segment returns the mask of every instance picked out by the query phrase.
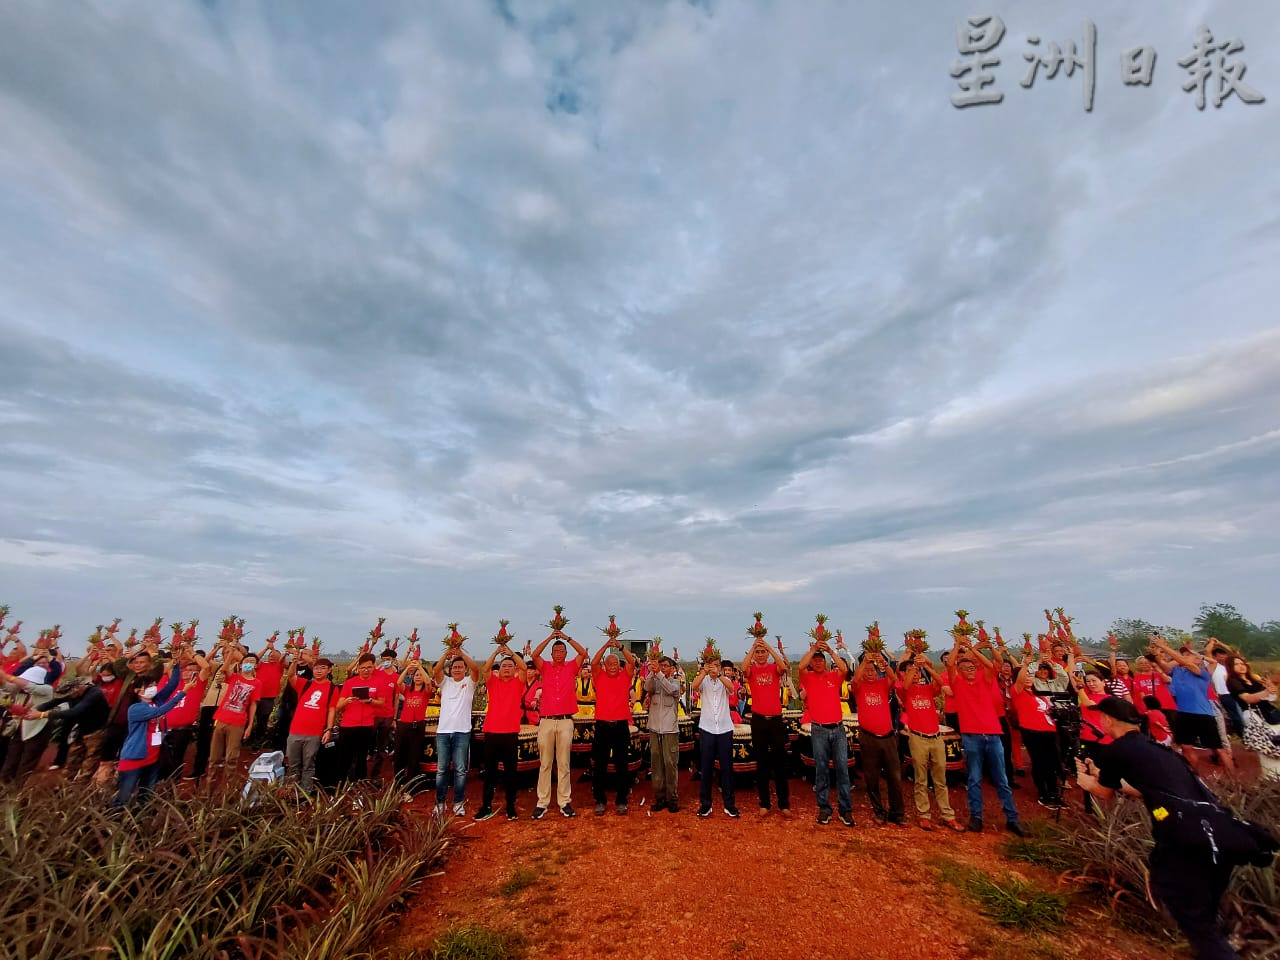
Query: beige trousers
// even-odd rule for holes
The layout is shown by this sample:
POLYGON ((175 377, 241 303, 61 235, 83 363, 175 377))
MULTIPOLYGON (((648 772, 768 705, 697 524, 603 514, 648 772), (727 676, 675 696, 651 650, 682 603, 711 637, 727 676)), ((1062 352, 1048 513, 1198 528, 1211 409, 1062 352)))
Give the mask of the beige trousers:
POLYGON ((911 733, 909 737, 909 747, 913 765, 914 787, 914 798, 918 814, 921 819, 931 819, 928 782, 930 773, 933 779, 935 799, 942 819, 948 822, 955 820, 955 813, 949 802, 946 774, 945 742, 940 736, 931 739, 911 733))
POLYGON ((561 808, 571 804, 571 790, 572 784, 570 763, 571 749, 574 731, 574 722, 572 718, 553 720, 542 718, 538 726, 539 770, 537 784, 537 806, 543 808, 550 807, 552 767, 554 761, 557 771, 557 801, 561 808))

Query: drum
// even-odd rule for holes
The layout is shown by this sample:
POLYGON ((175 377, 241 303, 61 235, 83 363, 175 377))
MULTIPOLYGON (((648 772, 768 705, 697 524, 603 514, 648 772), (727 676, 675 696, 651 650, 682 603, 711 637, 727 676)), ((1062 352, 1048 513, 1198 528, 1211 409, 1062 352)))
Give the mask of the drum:
POLYGON ((574 720, 574 732, 571 747, 572 753, 590 753, 594 743, 594 720, 589 717, 576 716, 574 720))
POLYGON ((436 741, 438 726, 438 717, 425 718, 422 758, 420 768, 421 772, 435 775, 438 771, 438 759, 436 741))
POLYGON ((959 732, 947 726, 941 726, 940 731, 943 735, 946 758, 946 768, 949 773, 965 771, 966 765, 961 738, 959 732))
POLYGON ((694 720, 690 717, 681 717, 678 721, 678 752, 683 753, 692 751, 694 746, 694 720))
POLYGON ((750 726, 746 724, 735 724, 733 733, 732 754, 732 766, 735 774, 753 773, 757 771, 757 763, 751 738, 750 726))
POLYGON ((798 740, 800 733, 800 722, 802 715, 802 710, 784 710, 782 714, 784 725, 787 731, 789 743, 794 743, 798 740))
POLYGON ((519 731, 517 747, 517 771, 524 772, 538 770, 540 761, 538 746, 538 725, 523 724, 519 731))
POLYGON ((846 735, 848 746, 848 765, 852 770, 860 756, 859 727, 857 715, 853 714, 843 718, 843 723, 846 729, 846 735))
POLYGON ((648 734, 648 711, 637 711, 633 713, 632 724, 639 729, 641 733, 648 734))

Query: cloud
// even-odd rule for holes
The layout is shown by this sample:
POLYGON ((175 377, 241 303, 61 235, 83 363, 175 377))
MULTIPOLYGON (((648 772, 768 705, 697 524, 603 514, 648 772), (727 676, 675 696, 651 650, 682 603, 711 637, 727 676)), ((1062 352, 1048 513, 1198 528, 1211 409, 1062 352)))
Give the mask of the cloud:
MULTIPOLYGON (((143 619, 171 606, 312 623, 328 637, 361 637, 378 609, 412 620, 545 622, 549 602, 622 608, 643 631, 702 636, 768 599, 774 623, 809 624, 813 607, 918 626, 958 602, 1012 619, 1070 599, 1086 631, 1122 614, 1185 622, 1203 593, 1268 617, 1280 361, 1273 272, 1279 197, 1265 190, 1276 139, 1265 105, 1195 112, 1173 66, 1196 24, 1157 10, 1102 14, 1095 112, 1081 111, 1077 77, 1015 83, 1026 32, 1062 40, 1079 32, 1079 15, 1043 4, 1008 5, 998 108, 952 109, 955 10, 654 3, 582 6, 514 1, 432 11, 395 3, 376 14, 213 5, 12 8, 1 15, 0 214, 7 256, 0 258, 0 489, 9 541, 58 543, 58 565, 34 569, 27 548, 0 553, 16 610, 92 627, 112 604, 143 619), (1121 47, 1145 40, 1162 54, 1152 88, 1123 88, 1108 67, 1121 47), (1234 556, 1264 557, 1242 573, 1234 556)), ((1202 16, 1244 37, 1252 80, 1275 72, 1280 29, 1264 3, 1208 6, 1202 16)))

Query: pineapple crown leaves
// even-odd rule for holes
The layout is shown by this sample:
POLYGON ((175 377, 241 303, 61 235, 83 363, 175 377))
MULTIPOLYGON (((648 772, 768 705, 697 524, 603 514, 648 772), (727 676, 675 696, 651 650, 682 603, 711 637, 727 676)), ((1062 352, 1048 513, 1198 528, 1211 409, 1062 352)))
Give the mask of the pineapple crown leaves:
POLYGON ((719 660, 721 655, 714 637, 707 636, 702 655, 704 661, 713 660, 719 660))
POLYGON ((757 612, 753 614, 754 618, 754 622, 747 630, 747 635, 758 639, 762 639, 768 635, 768 631, 762 622, 763 612, 757 612))
POLYGON ((826 640, 830 634, 825 625, 829 618, 823 614, 817 614, 815 618, 816 620, 816 626, 809 631, 807 635, 812 638, 815 642, 826 640))
POLYGON ((562 630, 571 621, 563 615, 564 606, 558 604, 553 606, 554 615, 547 625, 551 630, 562 630))
MULTIPOLYGON (((508 632, 507 627, 510 621, 506 619, 499 619, 500 626, 498 631, 492 638, 495 644, 502 644, 510 641, 514 641, 515 636, 513 632, 508 632)), ((410 644, 416 640, 416 629, 415 634, 409 638, 410 644)))
POLYGON ((632 631, 625 631, 618 627, 616 623, 616 616, 610 613, 608 626, 602 628, 598 628, 603 634, 611 639, 615 639, 619 636, 632 631))
POLYGON ((448 623, 446 627, 450 632, 442 641, 446 647, 460 647, 468 638, 458 632, 459 623, 448 623))

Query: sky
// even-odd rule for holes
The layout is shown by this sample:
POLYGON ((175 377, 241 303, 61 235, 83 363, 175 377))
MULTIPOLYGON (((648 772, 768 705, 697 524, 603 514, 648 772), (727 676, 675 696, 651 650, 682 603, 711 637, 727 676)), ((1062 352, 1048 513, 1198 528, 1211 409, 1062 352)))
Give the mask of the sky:
POLYGON ((1231 602, 1254 621, 1280 617, 1280 320, 1280 176, 1280 20, 1267 0, 1128 5, 1006 2, 998 5, 739 2, 206 3, 11 3, 0 10, 0 592, 26 637, 59 622, 73 650, 98 623, 200 618, 209 639, 224 615, 244 616, 251 638, 302 624, 333 648, 353 648, 381 615, 388 635, 446 636, 446 621, 483 640, 506 618, 519 639, 540 639, 556 602, 593 647, 610 613, 624 629, 691 652, 710 634, 728 654, 742 652, 754 610, 794 649, 822 612, 853 641, 876 619, 890 639, 915 626, 939 638, 961 606, 1012 636, 1041 627, 1044 607, 1065 606, 1080 635, 1099 635, 1118 616, 1188 627, 1200 603, 1231 602), (1182 67, 1200 24, 1243 42, 1244 80, 1267 99, 1197 110, 1182 67), (990 13, 1007 26, 992 71, 1001 103, 956 109, 957 18, 990 13), (1022 86, 1028 37, 1080 46, 1085 17, 1097 24, 1094 109, 1083 110, 1082 68, 1022 86), (1150 86, 1122 84, 1120 51, 1145 42, 1158 52, 1150 86))

